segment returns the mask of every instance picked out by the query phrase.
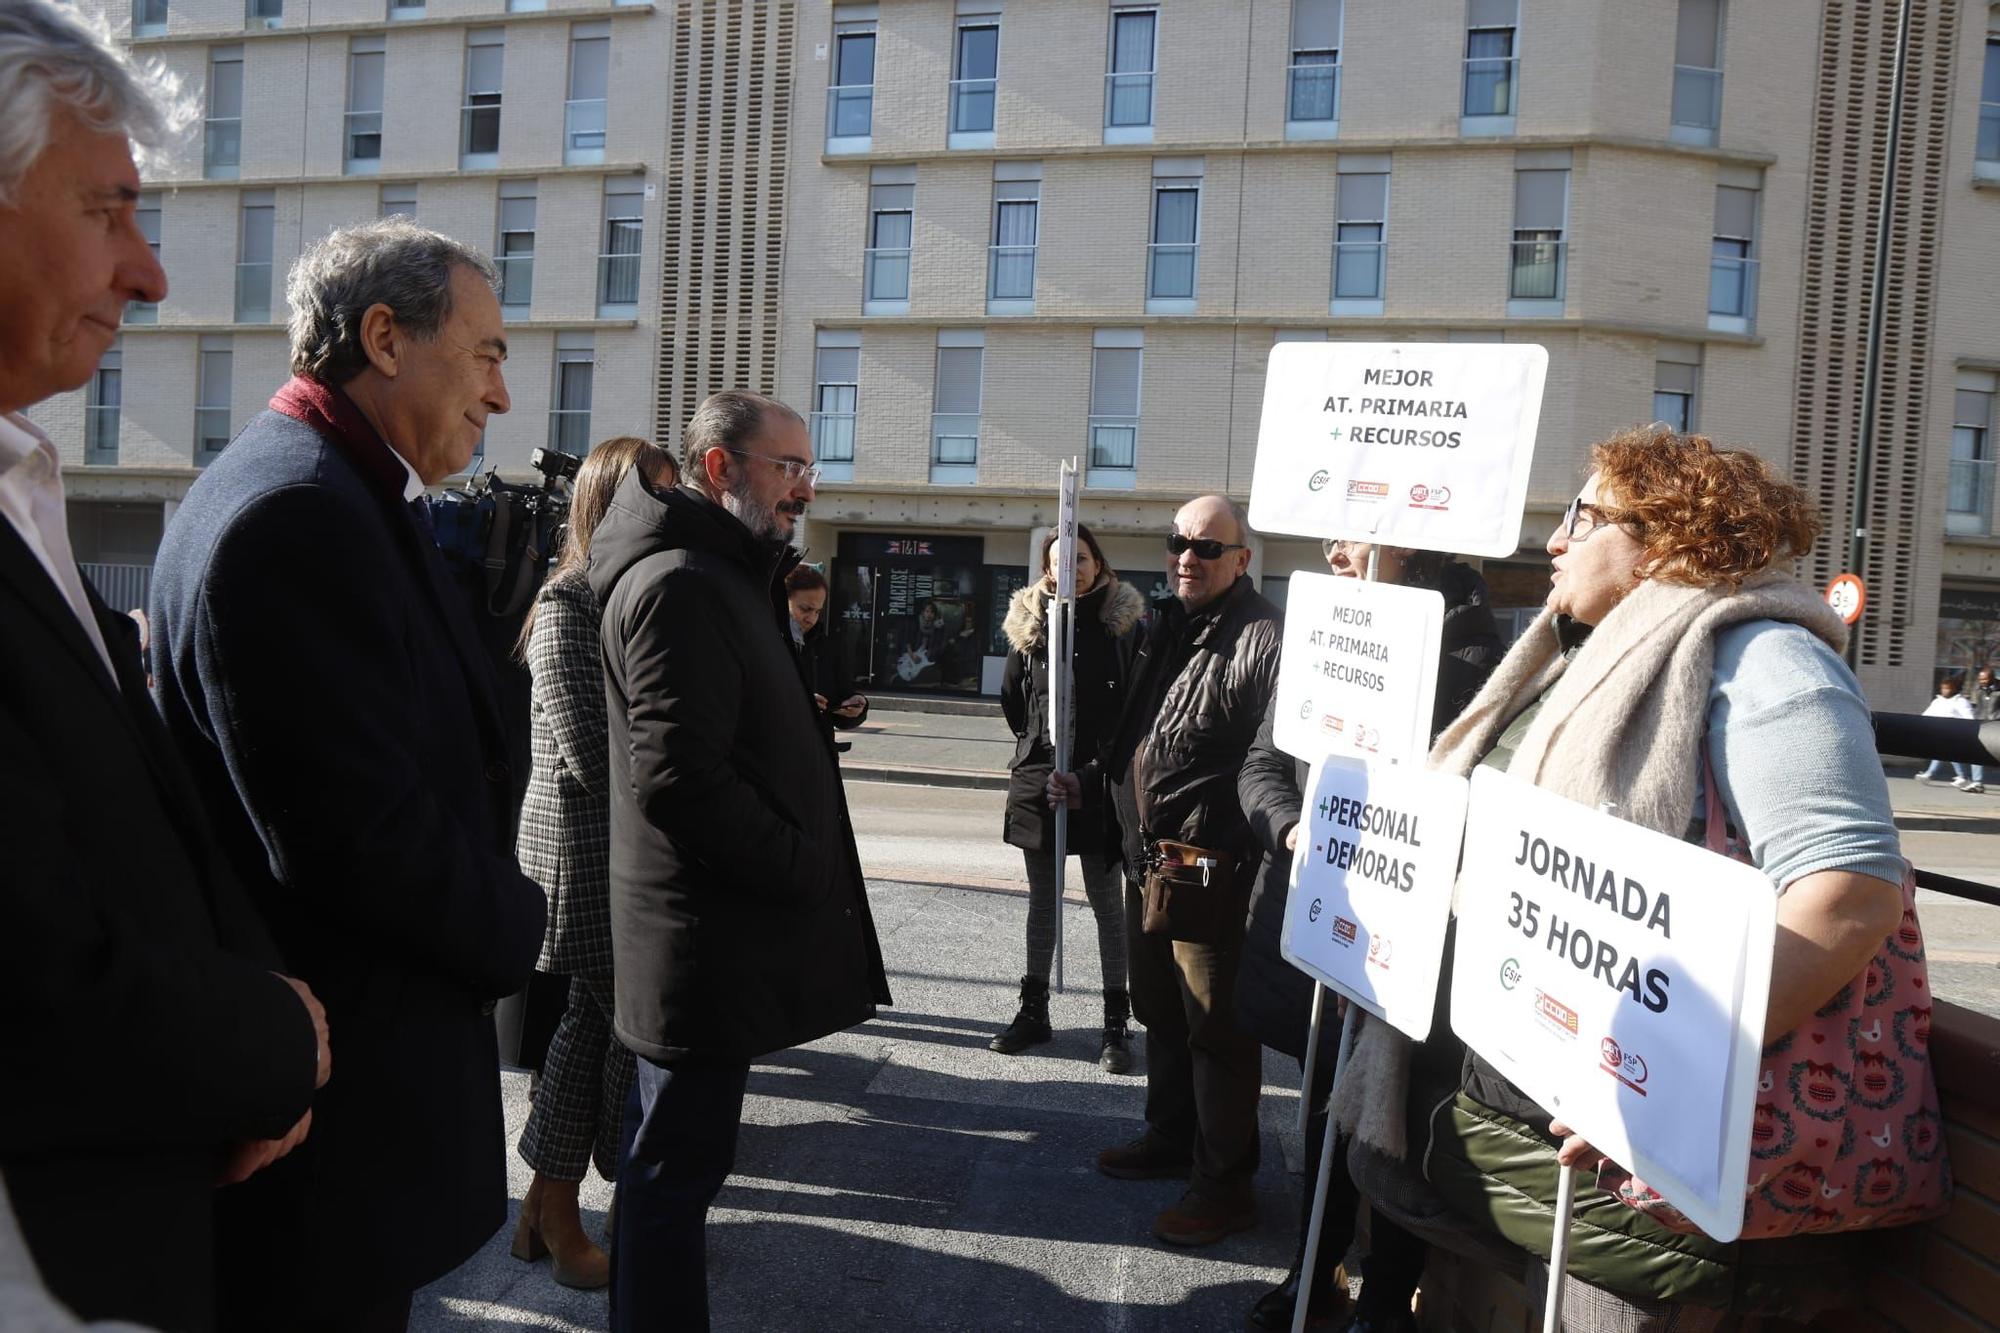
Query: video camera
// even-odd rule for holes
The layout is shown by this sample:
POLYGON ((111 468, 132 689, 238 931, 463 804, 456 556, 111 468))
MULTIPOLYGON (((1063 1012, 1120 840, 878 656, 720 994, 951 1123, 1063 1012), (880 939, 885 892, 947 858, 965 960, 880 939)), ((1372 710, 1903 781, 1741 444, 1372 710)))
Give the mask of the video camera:
POLYGON ((476 609, 493 618, 518 624, 560 550, 569 511, 568 481, 576 476, 583 459, 553 448, 537 448, 530 457, 531 465, 543 476, 540 485, 506 482, 492 468, 463 487, 444 492, 432 509, 440 550, 458 582, 472 593, 476 609))

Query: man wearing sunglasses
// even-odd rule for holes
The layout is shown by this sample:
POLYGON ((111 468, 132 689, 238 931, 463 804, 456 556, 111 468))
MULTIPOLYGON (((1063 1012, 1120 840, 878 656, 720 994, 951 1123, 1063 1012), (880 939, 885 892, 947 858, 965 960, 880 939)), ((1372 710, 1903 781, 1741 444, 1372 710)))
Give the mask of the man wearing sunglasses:
POLYGON ((824 728, 793 651, 784 580, 800 558, 789 545, 818 479, 807 426, 790 407, 757 393, 725 390, 704 401, 684 430, 685 485, 656 492, 636 467, 621 484, 593 537, 589 581, 599 600, 610 731, 610 883, 616 1034, 638 1057, 618 1184, 620 1205, 612 1253, 611 1325, 614 1330, 704 1329, 709 1326, 704 1265, 706 1212, 732 1166, 749 1062, 870 1019, 890 999, 829 729, 824 728))
POLYGON ((1256 858, 1253 837, 1237 796, 1237 777, 1277 681, 1280 615, 1249 580, 1248 529, 1241 510, 1224 496, 1209 494, 1180 509, 1166 543, 1174 601, 1156 615, 1140 654, 1109 759, 1126 858, 1131 1002, 1146 1031, 1147 1129, 1139 1139, 1099 1154, 1099 1170, 1125 1179, 1188 1178, 1187 1192, 1154 1220, 1153 1233, 1161 1241, 1186 1246, 1209 1244, 1255 1224, 1252 1180, 1259 1160, 1257 1105, 1261 1081, 1261 1048, 1233 1019, 1233 997, 1256 858), (1176 920, 1161 912, 1158 885, 1177 873, 1176 905, 1193 909, 1176 920), (1188 871, 1162 869, 1177 857, 1188 871), (1149 909, 1148 874, 1156 882, 1149 909))

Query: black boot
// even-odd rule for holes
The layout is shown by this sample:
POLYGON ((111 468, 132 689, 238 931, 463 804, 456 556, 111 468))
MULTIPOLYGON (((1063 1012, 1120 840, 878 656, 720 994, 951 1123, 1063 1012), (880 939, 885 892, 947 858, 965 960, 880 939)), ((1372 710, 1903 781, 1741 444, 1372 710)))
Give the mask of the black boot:
POLYGON ((1130 1006, 1127 991, 1109 987, 1104 994, 1104 1023, 1099 1064, 1105 1071, 1116 1074, 1126 1074, 1131 1072, 1133 1065, 1127 1022, 1130 1016, 1130 1006))
MULTIPOLYGON (((1253 1330, 1289 1330, 1292 1325, 1298 1293, 1300 1266, 1296 1261, 1281 1284, 1267 1292, 1255 1302, 1246 1319, 1246 1327, 1253 1330)), ((1308 1326, 1328 1327, 1346 1311, 1347 1297, 1344 1269, 1336 1267, 1331 1275, 1323 1271, 1315 1274, 1315 1291, 1308 1305, 1308 1326)))
POLYGON ((1021 983, 1021 1005, 1013 1021, 990 1041, 989 1049, 1002 1054, 1014 1054, 1035 1045, 1049 1042, 1053 1038, 1049 1017, 1049 986, 1046 979, 1023 977, 1021 983))

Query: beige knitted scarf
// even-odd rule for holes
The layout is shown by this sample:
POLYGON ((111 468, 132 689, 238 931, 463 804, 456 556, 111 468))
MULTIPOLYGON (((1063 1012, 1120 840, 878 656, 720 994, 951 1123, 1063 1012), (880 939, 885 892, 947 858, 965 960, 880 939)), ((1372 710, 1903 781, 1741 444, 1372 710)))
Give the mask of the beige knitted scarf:
MULTIPOLYGON (((1643 579, 1606 617, 1572 659, 1563 657, 1547 610, 1528 628, 1460 718, 1438 737, 1427 762, 1432 769, 1468 776, 1513 720, 1538 698, 1547 698, 1516 751, 1508 773, 1589 807, 1613 802, 1620 818, 1678 837, 1685 831, 1694 807, 1700 743, 1705 735, 1718 632, 1745 621, 1763 619, 1800 624, 1841 652, 1847 628, 1822 598, 1787 574, 1766 570, 1737 589, 1695 588, 1643 579)), ((1397 1158, 1405 1156, 1410 1042, 1400 1032, 1363 1017, 1336 1092, 1333 1113, 1339 1129, 1397 1158)))

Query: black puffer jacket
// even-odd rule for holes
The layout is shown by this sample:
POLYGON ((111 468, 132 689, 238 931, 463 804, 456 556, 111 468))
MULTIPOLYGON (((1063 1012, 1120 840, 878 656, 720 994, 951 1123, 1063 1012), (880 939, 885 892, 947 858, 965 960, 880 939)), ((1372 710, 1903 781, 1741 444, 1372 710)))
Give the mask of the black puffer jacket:
POLYGON ((792 652, 781 578, 798 557, 770 549, 720 506, 686 488, 654 494, 635 470, 621 484, 595 535, 589 580, 601 603, 610 741, 610 894, 618 1037, 635 1052, 661 1063, 689 1056, 741 1062, 861 1023, 890 1000, 830 736, 819 724, 792 652))
MULTIPOLYGON (((1072 678, 1074 682, 1072 765, 1083 783, 1084 805, 1068 822, 1066 847, 1072 853, 1098 853, 1116 841, 1109 817, 1103 759, 1119 716, 1126 681, 1138 648, 1138 628, 1145 609, 1142 596, 1131 586, 1112 580, 1077 600, 1072 678)), ((1002 709, 1016 737, 1004 823, 1004 841, 1028 851, 1054 850, 1054 821, 1044 793, 1053 765, 1046 641, 1049 592, 1038 582, 1015 592, 1002 628, 1010 644, 1000 691, 1002 709)))
POLYGON ((1281 615, 1275 606, 1257 592, 1246 574, 1204 612, 1190 617, 1176 601, 1161 604, 1142 646, 1109 760, 1128 876, 1140 877, 1146 839, 1167 838, 1233 854, 1253 865, 1256 848, 1237 795, 1237 776, 1276 687, 1281 641, 1281 615))
MULTIPOLYGON (((1266 1046, 1303 1059, 1310 1024, 1312 978, 1284 960, 1279 949, 1293 854, 1284 846, 1286 833, 1299 819, 1308 765, 1279 750, 1273 742, 1274 714, 1268 710, 1241 773, 1237 792, 1264 856, 1250 903, 1244 962, 1237 975, 1236 1006, 1238 1022, 1266 1046)), ((1467 566, 1455 561, 1446 563, 1434 585, 1445 597, 1440 661, 1432 724, 1433 740, 1471 701, 1504 654, 1482 576, 1467 566)))

